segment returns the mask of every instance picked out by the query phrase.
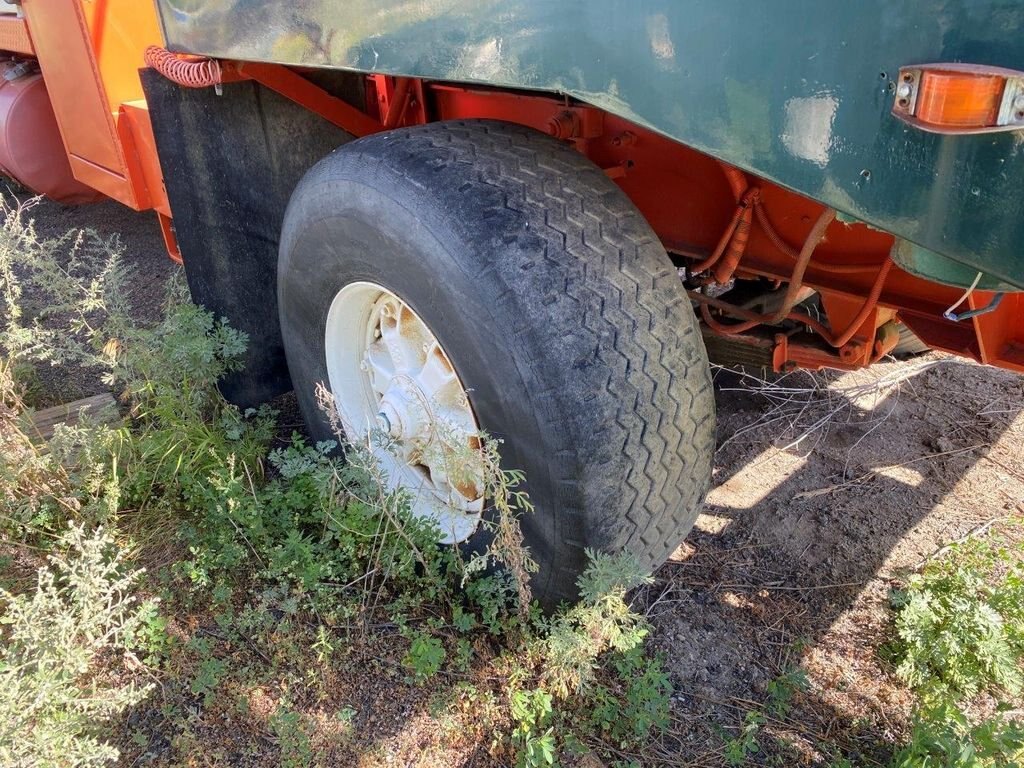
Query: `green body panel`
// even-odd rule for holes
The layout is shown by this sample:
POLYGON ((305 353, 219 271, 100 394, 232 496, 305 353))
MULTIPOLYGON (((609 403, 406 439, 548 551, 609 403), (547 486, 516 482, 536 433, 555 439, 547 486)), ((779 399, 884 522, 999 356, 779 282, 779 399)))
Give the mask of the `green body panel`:
POLYGON ((902 269, 910 273, 933 281, 958 287, 968 287, 973 286, 979 290, 1000 292, 1015 291, 1019 289, 988 274, 979 275, 979 271, 970 266, 936 253, 906 240, 898 239, 891 252, 894 262, 902 269))
MULTIPOLYGON (((1024 70, 1024 2, 1017 0, 776 0, 761 2, 737 0, 522 0, 513 3, 482 0, 240 0, 157 0, 168 44, 175 50, 221 57, 326 67, 565 93, 783 185, 1001 281, 1024 287, 1024 131, 951 137, 924 133, 891 117, 892 82, 901 65, 958 61, 1024 70)), ((960 282, 951 274, 934 276, 946 282, 960 282)))

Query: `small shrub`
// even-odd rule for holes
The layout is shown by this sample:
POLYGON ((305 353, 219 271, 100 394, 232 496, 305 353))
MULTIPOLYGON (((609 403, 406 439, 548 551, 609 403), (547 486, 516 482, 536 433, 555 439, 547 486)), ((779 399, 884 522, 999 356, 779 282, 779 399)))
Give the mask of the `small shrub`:
POLYGON ((760 745, 758 739, 761 729, 765 722, 764 715, 756 711, 749 711, 745 715, 738 735, 726 742, 724 756, 728 766, 742 766, 747 764, 751 757, 760 751, 760 745))
POLYGON ((387 492, 370 455, 352 446, 344 461, 331 455, 332 442, 307 447, 296 435, 291 446, 271 452, 267 462, 277 471, 274 477, 259 483, 229 455, 196 486, 186 502, 193 515, 182 530, 192 556, 179 567, 197 587, 205 589, 239 574, 295 589, 297 594, 311 599, 318 609, 330 612, 357 594, 388 588, 390 596, 408 587, 410 595, 421 601, 437 597, 445 564, 452 556, 436 547, 437 533, 433 523, 412 517, 404 493, 387 492))
POLYGON ((611 667, 615 673, 616 684, 612 686, 596 684, 588 696, 589 724, 600 733, 619 747, 635 746, 643 743, 653 730, 663 730, 668 726, 671 685, 661 661, 644 655, 640 647, 613 656, 611 667))
POLYGON ((975 541, 955 548, 943 559, 929 563, 921 573, 910 578, 905 589, 894 594, 896 640, 889 650, 898 664, 896 673, 920 695, 921 701, 915 710, 908 744, 895 755, 891 768, 1001 768, 1021 765, 1024 760, 1024 723, 1007 715, 1011 706, 999 703, 996 715, 980 721, 969 717, 964 705, 984 692, 998 698, 1018 696, 1024 688, 1024 567, 1017 551, 1011 551, 992 541, 975 541))
POLYGON ((57 765, 100 766, 118 758, 117 749, 101 740, 101 727, 114 716, 144 699, 151 687, 134 682, 120 683, 110 669, 111 654, 128 652, 151 610, 131 597, 142 572, 124 570, 123 556, 109 535, 99 530, 89 536, 82 528, 72 527, 59 543, 68 552, 51 556, 49 566, 39 570, 36 589, 33 594, 16 596, 0 589, 6 644, 0 651, 0 764, 11 766, 57 765))
POLYGON ((912 687, 928 696, 947 696, 957 699, 967 698, 987 690, 1017 694, 1022 688, 1021 660, 1024 656, 1024 567, 1020 563, 1009 565, 1009 571, 994 579, 991 575, 995 550, 976 545, 942 560, 930 563, 921 574, 911 576, 905 589, 894 594, 892 602, 897 614, 895 618, 897 674, 912 687))
POLYGON ((559 765, 554 732, 551 724, 553 717, 552 695, 542 689, 514 691, 510 698, 510 711, 516 724, 512 736, 513 744, 517 754, 517 768, 541 768, 559 765))
POLYGON ((216 386, 219 379, 239 366, 247 337, 215 319, 213 315, 186 301, 180 290, 173 287, 164 319, 153 329, 130 328, 118 341, 112 376, 122 385, 132 407, 134 437, 122 452, 121 462, 125 464, 125 503, 141 508, 197 509, 207 502, 210 478, 231 469, 253 483, 262 477, 263 463, 274 428, 274 415, 267 407, 243 412, 223 399, 216 386))
POLYGON ((313 763, 313 755, 309 735, 301 714, 283 705, 278 707, 269 719, 269 726, 278 743, 280 751, 280 768, 305 768, 313 763))
POLYGON ((593 679, 598 657, 607 650, 627 652, 641 645, 649 630, 641 617, 631 611, 625 600, 626 591, 649 579, 630 554, 610 555, 588 550, 590 562, 578 581, 581 598, 579 603, 558 614, 550 624, 544 650, 545 664, 544 681, 560 697, 582 692, 593 679))
POLYGON ((128 298, 127 282, 130 273, 123 261, 118 237, 103 238, 91 231, 74 231, 58 238, 40 238, 26 215, 32 204, 13 207, 0 197, 0 315, 3 319, 0 341, 10 360, 22 363, 29 361, 51 365, 66 364, 110 370, 117 340, 135 327, 128 298), (25 306, 25 285, 33 287, 33 305, 25 306))
POLYGON ((446 655, 446 651, 440 640, 418 631, 413 637, 409 650, 403 659, 403 664, 410 672, 414 682, 421 684, 433 677, 442 668, 446 655))
POLYGON ((778 677, 772 680, 767 684, 768 702, 768 712, 777 717, 784 717, 788 715, 792 707, 792 702, 797 693, 806 691, 809 687, 809 681, 806 671, 799 666, 788 670, 778 677))

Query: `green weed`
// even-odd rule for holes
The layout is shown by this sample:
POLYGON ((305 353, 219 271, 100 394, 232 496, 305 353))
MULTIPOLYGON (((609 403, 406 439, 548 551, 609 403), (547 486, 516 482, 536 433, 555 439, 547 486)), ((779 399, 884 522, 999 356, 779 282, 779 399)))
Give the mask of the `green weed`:
POLYGON ((749 711, 745 715, 738 735, 726 742, 724 755, 726 762, 729 766, 741 766, 746 764, 751 757, 759 752, 761 748, 758 739, 762 727, 766 721, 764 715, 757 711, 749 711))
POLYGON ((663 731, 668 725, 671 684, 660 660, 647 657, 638 646, 612 657, 611 666, 615 673, 612 684, 596 684, 588 696, 589 725, 620 748, 633 747, 643 743, 653 731, 663 731))
POLYGON ((998 768, 1021 765, 1024 760, 1024 724, 1010 712, 1014 707, 1003 700, 1019 697, 1024 687, 1024 564, 1018 551, 991 540, 970 542, 953 548, 944 558, 928 563, 922 571, 908 578, 905 588, 893 594, 895 639, 886 652, 897 663, 896 674, 918 693, 921 701, 915 710, 908 742, 895 756, 891 768, 998 768), (969 717, 967 706, 982 693, 997 698, 997 714, 983 719, 969 717))
POLYGON ((281 768, 306 768, 313 763, 313 753, 307 731, 301 714, 287 707, 282 705, 271 716, 268 723, 272 733, 277 740, 280 751, 280 762, 281 768))
POLYGON ((434 676, 441 669, 446 657, 446 651, 441 641, 422 632, 418 632, 413 635, 409 650, 403 659, 403 664, 409 671, 414 682, 421 684, 434 676))
POLYGON ((553 699, 550 693, 542 689, 515 691, 510 698, 510 710, 516 725, 512 735, 513 744, 517 751, 517 768, 540 768, 559 765, 554 730, 551 724, 553 717, 553 699))
POLYGON ((922 573, 911 576, 905 589, 894 593, 896 642, 893 650, 898 661, 897 674, 911 686, 929 696, 948 696, 954 699, 968 698, 986 690, 1016 694, 1022 687, 1021 661, 1024 656, 1024 563, 1011 564, 1008 571, 993 580, 991 574, 999 552, 975 545, 959 550, 955 555, 929 564, 922 573))
POLYGON ((999 715, 973 725, 965 713, 956 705, 947 700, 920 708, 915 714, 908 743, 893 759, 891 768, 1014 768, 1024 763, 1024 724, 999 715))

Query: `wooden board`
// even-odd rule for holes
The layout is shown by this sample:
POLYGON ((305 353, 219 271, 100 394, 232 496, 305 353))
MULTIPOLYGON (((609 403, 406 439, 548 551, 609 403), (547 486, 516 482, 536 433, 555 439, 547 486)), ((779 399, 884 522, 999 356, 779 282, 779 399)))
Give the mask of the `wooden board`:
POLYGON ((33 413, 30 418, 31 427, 26 434, 35 442, 46 442, 53 436, 55 427, 59 424, 76 424, 81 420, 83 413, 89 420, 105 422, 114 420, 118 415, 117 404, 111 393, 103 393, 68 403, 40 410, 33 413))

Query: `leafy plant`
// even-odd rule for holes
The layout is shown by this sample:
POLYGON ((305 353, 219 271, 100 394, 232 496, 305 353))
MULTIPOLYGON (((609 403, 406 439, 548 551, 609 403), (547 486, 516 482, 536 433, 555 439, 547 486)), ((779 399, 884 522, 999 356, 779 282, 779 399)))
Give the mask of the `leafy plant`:
POLYGON ((780 676, 772 680, 767 684, 768 702, 768 712, 777 717, 784 717, 790 713, 792 702, 797 693, 806 691, 810 685, 806 671, 800 667, 795 667, 787 670, 780 676))
POLYGON ((551 723, 553 716, 552 695, 543 689, 515 690, 510 697, 510 710, 516 725, 513 731, 512 738, 517 757, 517 768, 540 768, 559 765, 554 733, 551 723))
POLYGON ((217 689, 226 671, 226 663, 219 658, 207 658, 201 662, 197 673, 190 684, 190 690, 194 693, 203 697, 205 705, 209 706, 217 689))
POLYGON ((948 695, 954 698, 970 697, 986 690, 1004 691, 1014 695, 1022 689, 1021 660, 1024 656, 1024 569, 1019 563, 1001 578, 991 581, 975 555, 965 551, 962 555, 931 563, 921 574, 911 576, 905 589, 894 594, 892 601, 897 613, 895 624, 897 639, 895 651, 898 661, 897 674, 913 687, 930 696, 948 695))
POLYGON ((413 637, 409 650, 403 659, 403 663, 410 671, 415 682, 422 683, 434 676, 440 669, 445 660, 446 654, 444 647, 438 639, 421 632, 416 632, 413 637))
POLYGON ((891 768, 1000 768, 1021 765, 1024 760, 1024 724, 1009 714, 1010 705, 998 703, 996 715, 980 720, 969 718, 964 704, 986 692, 998 698, 1018 696, 1024 688, 1024 566, 1017 552, 1003 547, 996 541, 976 541, 953 548, 944 559, 930 562, 921 573, 910 577, 904 590, 894 593, 896 639, 889 651, 898 663, 897 674, 919 693, 921 701, 915 712, 908 744, 895 755, 891 768))
POLYGON ((281 768, 305 768, 311 765, 313 760, 313 753, 309 737, 301 714, 283 705, 277 708, 269 719, 268 724, 279 745, 281 768))
POLYGON ((1024 762, 1024 724, 999 716, 988 719, 976 725, 971 723, 965 713, 954 704, 946 700, 919 710, 915 716, 908 744, 894 758, 891 768, 1015 768, 1024 762))
POLYGON ((637 647, 613 656, 611 667, 615 673, 615 685, 596 684, 588 696, 590 710, 588 717, 591 726, 608 739, 620 747, 634 746, 642 743, 653 730, 663 730, 668 726, 671 684, 660 660, 645 656, 641 648, 637 647))
POLYGON ((626 591, 649 579, 629 553, 610 555, 588 550, 589 565, 579 579, 580 601, 560 614, 550 623, 544 650, 545 662, 545 683, 561 697, 582 692, 593 679, 598 657, 607 650, 626 652, 638 647, 649 632, 643 618, 631 611, 625 600, 626 591))
POLYGON ((758 742, 758 736, 765 721, 764 715, 757 711, 749 711, 745 715, 738 735, 726 742, 724 755, 726 762, 729 766, 741 766, 746 764, 751 757, 760 751, 760 746, 758 742))

